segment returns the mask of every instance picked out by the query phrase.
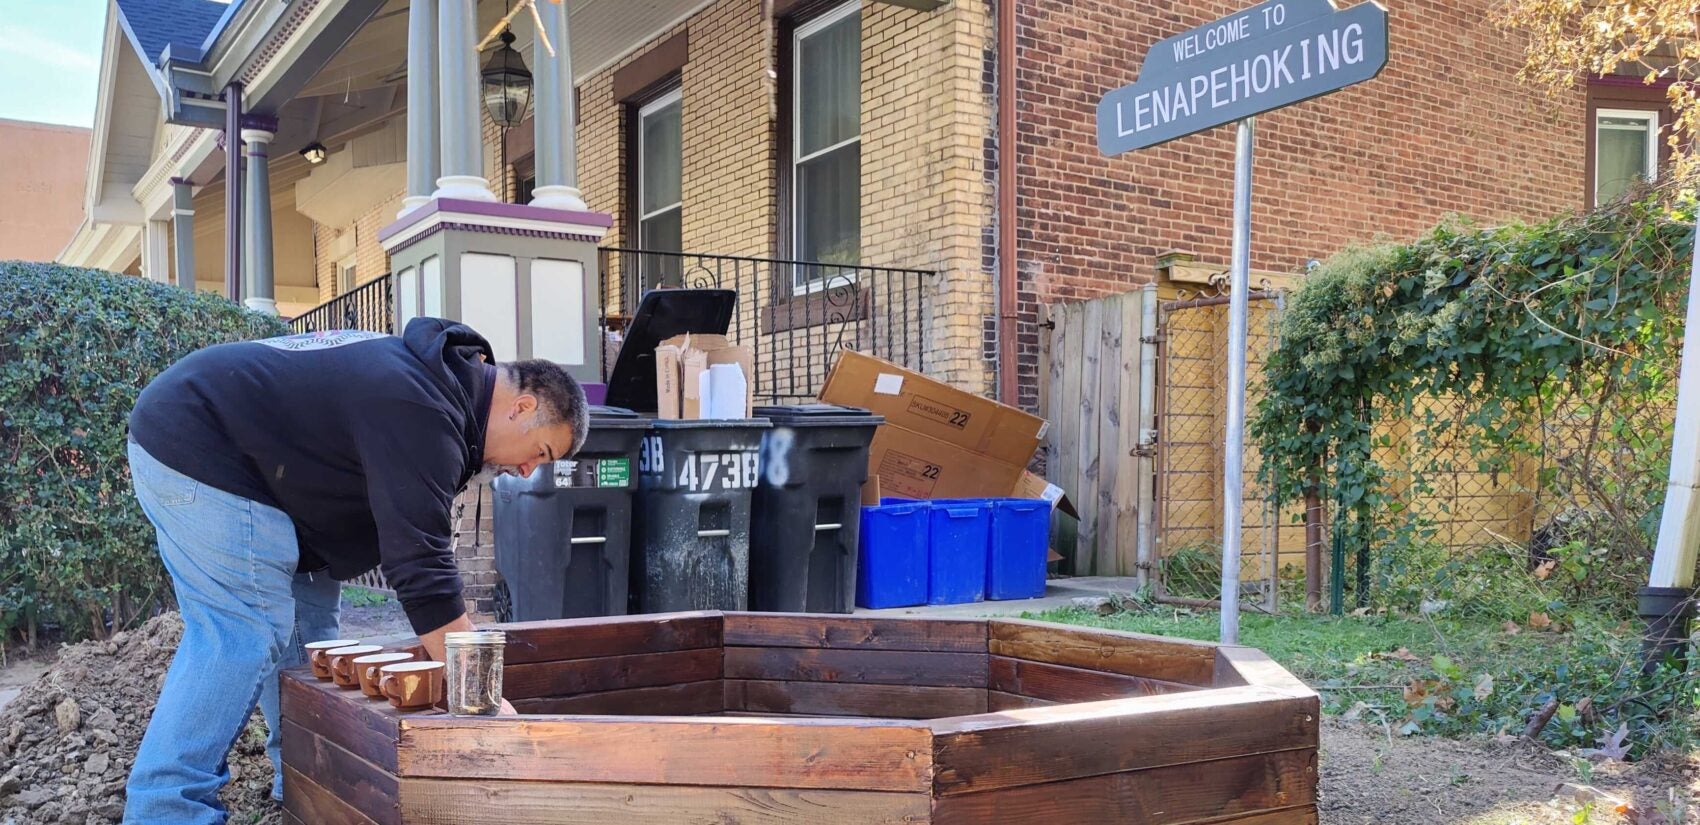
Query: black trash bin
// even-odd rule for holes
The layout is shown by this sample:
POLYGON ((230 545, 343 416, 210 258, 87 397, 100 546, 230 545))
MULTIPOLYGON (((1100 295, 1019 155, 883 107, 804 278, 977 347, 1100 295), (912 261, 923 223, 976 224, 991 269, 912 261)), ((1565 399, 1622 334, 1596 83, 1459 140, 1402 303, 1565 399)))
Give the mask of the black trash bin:
POLYGON ((639 486, 631 580, 632 613, 654 613, 696 610, 747 610, 752 493, 759 479, 762 435, 770 422, 759 420, 654 420, 643 440, 639 464, 639 486))
POLYGON ((754 493, 750 567, 750 610, 782 612, 850 613, 854 606, 862 486, 867 479, 869 445, 883 419, 864 409, 824 404, 755 407, 755 415, 773 423, 763 438, 760 481, 754 493))
POLYGON ((626 614, 628 607, 628 578, 634 498, 638 486, 639 447, 650 422, 625 409, 592 406, 586 442, 574 458, 541 465, 527 478, 504 476, 493 482, 495 559, 498 576, 494 608, 498 621, 522 621, 626 614))

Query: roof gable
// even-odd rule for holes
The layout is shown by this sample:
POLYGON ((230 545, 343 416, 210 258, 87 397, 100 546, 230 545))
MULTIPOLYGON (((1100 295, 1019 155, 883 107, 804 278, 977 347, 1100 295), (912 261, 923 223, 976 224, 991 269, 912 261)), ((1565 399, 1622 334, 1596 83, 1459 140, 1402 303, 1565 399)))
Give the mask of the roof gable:
POLYGON ((148 65, 159 66, 162 53, 170 46, 174 56, 198 59, 207 40, 220 26, 220 22, 242 5, 243 0, 233 0, 227 3, 216 0, 117 0, 122 25, 137 51, 148 65))

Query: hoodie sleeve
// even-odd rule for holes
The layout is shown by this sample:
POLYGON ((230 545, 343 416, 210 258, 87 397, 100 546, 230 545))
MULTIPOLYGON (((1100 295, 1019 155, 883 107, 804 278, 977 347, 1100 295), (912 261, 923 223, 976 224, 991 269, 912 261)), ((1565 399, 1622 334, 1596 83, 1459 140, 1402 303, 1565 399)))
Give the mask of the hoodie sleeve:
POLYGON ((367 486, 369 504, 377 531, 381 570, 400 600, 415 632, 422 634, 441 627, 464 614, 462 583, 451 552, 451 506, 465 463, 464 445, 453 421, 443 412, 418 403, 394 402, 367 414, 357 442, 367 486))

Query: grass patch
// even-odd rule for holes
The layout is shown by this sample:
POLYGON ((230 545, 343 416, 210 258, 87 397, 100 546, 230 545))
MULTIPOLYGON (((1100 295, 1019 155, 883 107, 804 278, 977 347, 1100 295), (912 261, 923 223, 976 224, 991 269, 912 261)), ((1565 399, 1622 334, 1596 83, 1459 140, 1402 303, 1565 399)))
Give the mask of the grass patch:
MULTIPOLYGON (((1240 643, 1261 649, 1321 693, 1325 712, 1383 722, 1401 735, 1521 734, 1531 718, 1553 700, 1558 709, 1540 735, 1549 746, 1560 748, 1625 748, 1636 757, 1655 750, 1688 748, 1693 742, 1696 676, 1665 667, 1649 677, 1639 673, 1638 634, 1634 625, 1598 615, 1572 614, 1551 625, 1543 614, 1521 623, 1405 615, 1325 616, 1241 614, 1240 643)), ((1047 612, 1036 619, 1207 641, 1217 639, 1219 617, 1213 612, 1154 607, 1108 615, 1073 609, 1047 612)))
POLYGON ((387 603, 392 600, 387 594, 360 586, 346 585, 342 589, 342 600, 345 605, 356 607, 376 607, 387 603))

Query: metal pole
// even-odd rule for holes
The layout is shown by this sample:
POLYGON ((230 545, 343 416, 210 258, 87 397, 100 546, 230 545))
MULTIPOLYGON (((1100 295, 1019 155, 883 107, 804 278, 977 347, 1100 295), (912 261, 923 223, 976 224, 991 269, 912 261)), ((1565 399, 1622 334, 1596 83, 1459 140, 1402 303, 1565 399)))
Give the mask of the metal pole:
POLYGON ((242 235, 243 221, 243 174, 241 128, 243 101, 243 86, 239 83, 232 83, 226 88, 225 163, 225 190, 226 246, 225 297, 234 303, 241 304, 241 274, 243 263, 242 235))
MULTIPOLYGON (((1687 627, 1694 610, 1692 595, 1697 557, 1700 547, 1700 346, 1695 346, 1695 335, 1685 337, 1680 363, 1673 443, 1667 490, 1648 585, 1639 592, 1639 614, 1647 624, 1643 645, 1649 667, 1671 652, 1680 650, 1687 638, 1687 627)), ((1700 218, 1697 218, 1685 327, 1690 332, 1700 329, 1700 239, 1700 218)))
POLYGON ((1136 544, 1137 568, 1136 579, 1141 589, 1148 585, 1155 566, 1155 485, 1154 455, 1158 433, 1155 417, 1157 366, 1157 337, 1158 297, 1156 283, 1147 283, 1141 291, 1140 385, 1138 391, 1138 417, 1139 439, 1136 451, 1138 456, 1136 544))
POLYGON ((1238 644, 1238 632, 1243 494, 1243 464, 1248 323, 1252 176, 1254 133, 1253 119, 1249 117, 1237 122, 1231 270, 1227 417, 1224 455, 1223 569, 1222 576, 1220 641, 1225 644, 1238 644))

